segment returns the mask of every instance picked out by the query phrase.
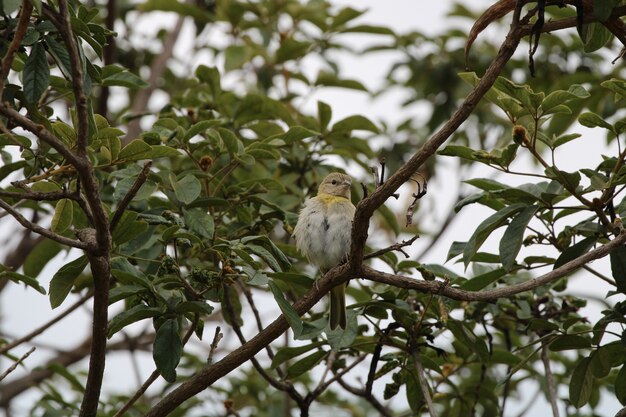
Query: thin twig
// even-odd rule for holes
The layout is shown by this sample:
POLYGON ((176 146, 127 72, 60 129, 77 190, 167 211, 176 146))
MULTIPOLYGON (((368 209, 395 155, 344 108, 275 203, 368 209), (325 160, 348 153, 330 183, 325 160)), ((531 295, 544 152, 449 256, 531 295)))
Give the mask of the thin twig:
POLYGON ((431 417, 437 417, 435 412, 429 387, 425 377, 425 373, 422 365, 420 360, 417 346, 413 346, 411 349, 411 352, 420 387, 426 403, 429 413, 431 417))
POLYGON ((214 354, 217 349, 219 343, 223 337, 223 333, 221 333, 221 329, 220 326, 216 326, 215 332, 214 335, 207 358, 207 364, 212 364, 213 362, 213 358, 214 354))
POLYGON ((555 379, 553 374, 551 370, 550 361, 548 354, 548 345, 544 340, 542 343, 542 349, 541 356, 544 366, 544 367, 548 389, 548 395, 552 410, 553 417, 560 417, 557 401, 557 391, 555 379))
POLYGON ((69 307, 63 312, 29 333, 7 344, 0 347, 0 355, 2 355, 15 347, 31 340, 44 332, 78 308, 93 296, 93 292, 90 291, 69 307))
POLYGON ((371 404, 379 413, 383 417, 393 417, 393 414, 372 394, 360 389, 354 387, 345 382, 342 378, 337 379, 337 381, 344 389, 354 395, 361 397, 371 404))
POLYGON ((333 377, 326 381, 320 381, 320 383, 312 392, 307 395, 307 399, 310 399, 309 404, 316 398, 320 395, 333 383, 341 378, 363 361, 367 356, 366 354, 362 354, 355 358, 355 360, 348 366, 344 368, 339 372, 336 372, 333 377))
POLYGON ((111 219, 110 224, 110 230, 113 231, 117 225, 127 207, 130 203, 146 180, 152 164, 152 161, 146 161, 141 171, 128 191, 119 204, 116 210, 111 219))
POLYGON ((10 205, 0 199, 0 208, 4 209, 8 213, 20 224, 27 229, 33 232, 55 241, 64 245, 84 250, 88 250, 93 249, 91 245, 85 242, 79 240, 68 238, 53 232, 50 230, 33 223, 28 220, 10 205))
MULTIPOLYGON (((255 357, 251 357, 250 360, 257 371, 270 385, 279 390, 287 392, 298 404, 302 403, 303 399, 293 385, 287 382, 278 380, 272 377, 258 361, 255 357)), ((228 295, 227 296, 228 291, 232 291, 235 290, 225 285, 224 286, 224 291, 223 302, 227 313, 231 318, 231 325, 240 342, 244 346, 248 343, 242 331, 240 326, 237 322, 232 304, 228 295)))
POLYGON ((0 381, 1 381, 5 378, 12 372, 29 356, 37 349, 33 347, 23 355, 13 364, 4 372, 0 375, 0 381))
POLYGON ((412 245, 420 236, 416 235, 408 240, 403 240, 402 242, 396 243, 391 245, 386 248, 381 249, 371 253, 364 256, 364 259, 368 259, 378 257, 386 253, 393 251, 399 251, 407 258, 411 257, 403 250, 404 247, 412 245))

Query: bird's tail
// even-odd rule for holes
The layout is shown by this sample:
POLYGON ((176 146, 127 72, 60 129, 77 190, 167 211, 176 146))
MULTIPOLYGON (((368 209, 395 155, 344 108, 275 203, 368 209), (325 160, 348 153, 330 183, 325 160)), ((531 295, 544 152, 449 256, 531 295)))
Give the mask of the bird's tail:
POLYGON ((340 284, 332 289, 330 293, 330 312, 329 321, 331 330, 335 330, 338 326, 345 330, 347 321, 346 316, 346 307, 345 294, 346 284, 340 284))

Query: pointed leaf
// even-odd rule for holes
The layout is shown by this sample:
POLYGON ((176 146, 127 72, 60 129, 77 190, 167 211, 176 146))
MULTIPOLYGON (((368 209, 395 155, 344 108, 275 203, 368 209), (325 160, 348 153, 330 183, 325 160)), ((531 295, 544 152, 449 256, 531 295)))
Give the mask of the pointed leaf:
POLYGON ((269 287, 278 305, 294 333, 294 337, 297 339, 302 333, 303 328, 303 324, 301 318, 293 308, 290 303, 286 300, 282 292, 278 286, 270 280, 269 287))
POLYGON ((66 298, 73 286, 76 279, 82 272, 88 264, 88 259, 84 255, 63 266, 55 273, 51 280, 49 290, 50 304, 53 309, 59 306, 66 298))
POLYGON ((610 253, 610 260, 612 275, 615 281, 617 286, 617 290, 623 293, 626 293, 626 246, 619 246, 610 253))
POLYGON ((509 217, 515 214, 526 207, 524 204, 519 203, 504 208, 498 211, 483 221, 470 238, 465 247, 463 253, 463 261, 466 267, 469 263, 480 247, 492 232, 505 224, 509 217))
POLYGON ((42 43, 40 42, 34 45, 25 63, 23 73, 24 95, 27 101, 32 104, 36 103, 44 92, 48 88, 50 81, 50 71, 47 60, 45 49, 42 43))
POLYGON ((594 380, 592 367, 590 366, 591 362, 591 357, 586 357, 579 362, 573 371, 569 386, 569 395, 572 405, 579 408, 585 405, 589 400, 593 387, 594 380))
POLYGON ((153 358, 157 369, 166 381, 171 382, 175 382, 176 378, 176 368, 180 361, 182 355, 183 347, 182 341, 179 332, 179 328, 177 319, 168 319, 161 325, 157 331, 153 347, 153 358))
POLYGON ((181 180, 177 181, 174 176, 170 176, 170 181, 175 193, 177 199, 186 204, 189 204, 196 200, 200 195, 201 191, 201 185, 199 181, 195 176, 189 174, 184 177, 181 180))
POLYGON ((500 242, 499 251, 501 261, 505 270, 509 271, 513 265, 516 257, 520 250, 522 245, 525 230, 528 224, 538 209, 538 206, 531 206, 524 209, 515 216, 507 228, 500 242))

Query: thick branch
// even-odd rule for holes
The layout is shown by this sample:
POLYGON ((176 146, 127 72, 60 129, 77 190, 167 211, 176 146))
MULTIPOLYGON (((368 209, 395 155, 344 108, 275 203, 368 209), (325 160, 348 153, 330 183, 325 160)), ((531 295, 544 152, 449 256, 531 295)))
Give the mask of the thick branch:
POLYGON ((14 109, 6 106, 3 102, 0 101, 0 114, 2 114, 26 130, 31 132, 41 140, 56 150, 68 162, 76 167, 82 165, 76 155, 58 138, 51 132, 46 129, 43 125, 36 123, 27 117, 23 115, 14 109))
POLYGON ((110 260, 108 256, 108 251, 106 256, 94 256, 88 252, 91 269, 93 277, 94 287, 93 319, 92 324, 92 339, 91 350, 89 360, 89 368, 85 390, 85 395, 81 404, 80 417, 95 416, 97 412, 105 366, 107 345, 108 308, 109 294, 110 270, 110 260))
POLYGON ((362 274, 363 278, 401 288, 411 289, 426 293, 437 294, 460 301, 489 301, 501 298, 508 298, 525 291, 529 291, 557 280, 577 270, 592 261, 606 256, 613 250, 626 242, 626 230, 622 230, 618 236, 610 242, 595 249, 541 276, 521 283, 484 291, 468 291, 457 288, 446 286, 440 281, 431 281, 417 280, 413 278, 381 272, 367 266, 363 267, 362 274))

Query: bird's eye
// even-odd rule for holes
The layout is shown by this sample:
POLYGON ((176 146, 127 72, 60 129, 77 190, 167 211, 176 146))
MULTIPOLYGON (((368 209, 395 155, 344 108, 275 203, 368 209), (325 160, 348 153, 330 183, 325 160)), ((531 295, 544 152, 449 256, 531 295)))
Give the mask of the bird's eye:
POLYGON ((331 184, 336 185, 337 184, 337 180, 333 180, 332 179, 331 184))

